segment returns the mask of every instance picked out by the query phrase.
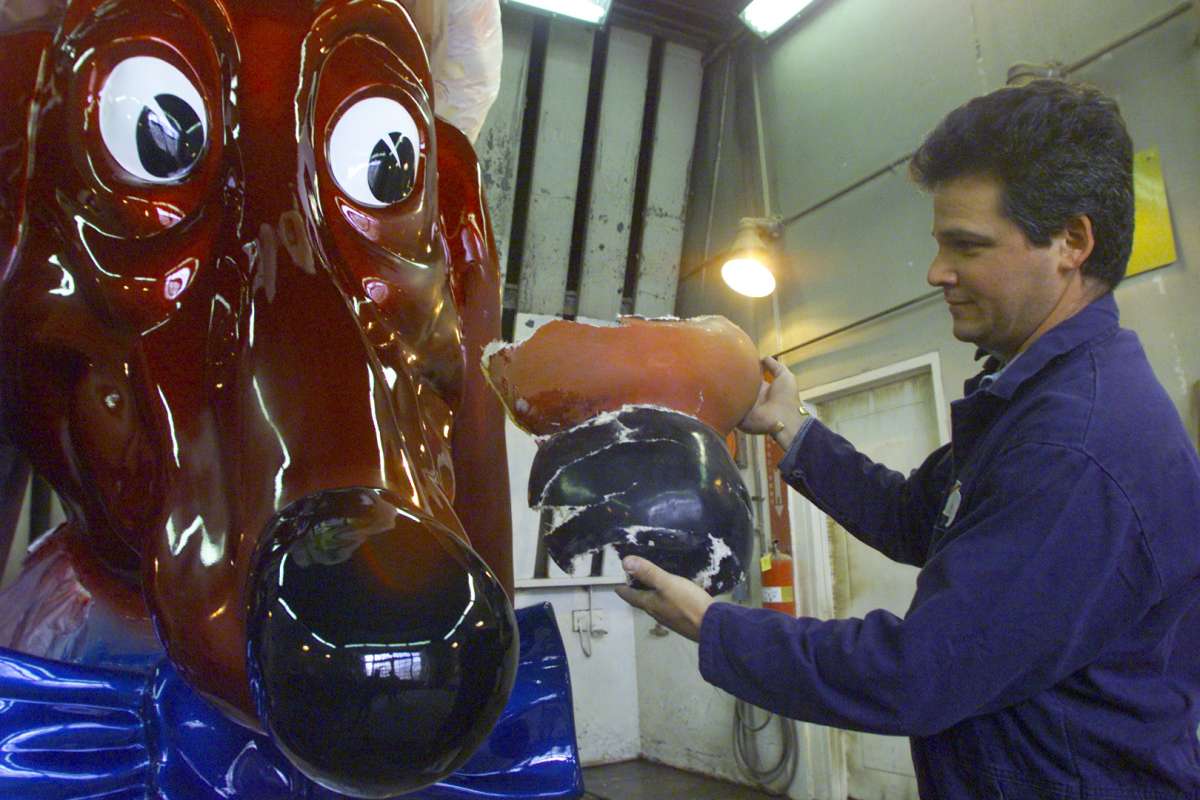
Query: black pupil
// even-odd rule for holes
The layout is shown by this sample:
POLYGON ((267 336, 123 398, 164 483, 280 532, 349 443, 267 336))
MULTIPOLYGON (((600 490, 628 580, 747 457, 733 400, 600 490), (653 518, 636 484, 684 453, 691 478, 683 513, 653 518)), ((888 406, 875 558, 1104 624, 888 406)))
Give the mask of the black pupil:
POLYGON ((165 93, 157 95, 155 99, 162 114, 148 106, 143 109, 137 124, 137 149, 142 164, 148 173, 159 178, 177 177, 190 169, 198 159, 204 144, 204 130, 197 112, 185 101, 177 96, 165 93))
POLYGON ((384 138, 379 140, 372 151, 368 169, 368 185, 373 195, 382 203, 394 203, 404 199, 411 193, 415 179, 415 151, 412 141, 398 132, 391 132, 384 138))

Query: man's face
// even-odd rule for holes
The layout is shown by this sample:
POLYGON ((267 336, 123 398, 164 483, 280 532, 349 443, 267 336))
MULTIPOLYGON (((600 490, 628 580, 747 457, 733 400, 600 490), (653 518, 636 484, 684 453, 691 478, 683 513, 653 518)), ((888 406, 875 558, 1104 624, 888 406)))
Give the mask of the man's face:
POLYGON ((964 175, 941 184, 933 192, 934 209, 933 234, 939 249, 928 271, 927 282, 942 289, 953 320, 953 334, 958 340, 973 343, 1008 361, 1029 345, 1067 289, 1067 274, 1061 269, 1063 237, 1055 236, 1047 247, 1034 246, 1015 223, 1002 214, 1002 182, 988 175, 964 175))

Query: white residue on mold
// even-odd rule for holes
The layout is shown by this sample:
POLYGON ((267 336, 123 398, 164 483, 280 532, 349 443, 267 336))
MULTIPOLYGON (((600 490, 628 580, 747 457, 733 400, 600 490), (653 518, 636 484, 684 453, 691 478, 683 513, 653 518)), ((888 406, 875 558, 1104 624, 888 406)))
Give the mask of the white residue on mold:
POLYGON ((485 346, 482 353, 481 362, 486 366, 490 358, 502 351, 514 348, 520 343, 511 343, 500 340, 494 340, 485 346))
MULTIPOLYGON (((686 321, 679 317, 671 315, 648 317, 643 315, 635 314, 627 314, 618 316, 618 320, 633 319, 651 322, 681 322, 686 321)), ((694 318, 698 320, 703 318, 694 318)))
POLYGON ((586 318, 584 319, 577 319, 570 321, 573 324, 586 326, 596 328, 614 328, 616 323, 602 320, 586 318))
POLYGON ((727 557, 731 559, 735 556, 725 540, 710 536, 712 546, 709 565, 698 573, 692 580, 706 590, 710 587, 712 579, 720 570, 721 565, 727 557))
POLYGON ((550 512, 550 530, 552 531, 557 529, 579 514, 587 510, 592 506, 551 506, 547 507, 550 512))
POLYGON ((652 539, 641 540, 637 537, 642 534, 661 532, 663 528, 635 525, 623 526, 619 529, 626 533, 626 541, 631 544, 648 546, 653 548, 654 544, 652 539))
MULTIPOLYGON (((559 433, 571 432, 585 429, 589 427, 605 425, 614 421, 620 429, 617 435, 619 441, 630 441, 632 431, 617 417, 621 414, 642 409, 650 409, 688 416, 693 416, 673 408, 656 404, 626 404, 617 409, 601 412, 576 425, 562 431, 559 433)), ((544 439, 557 434, 551 434, 540 439, 544 439)))

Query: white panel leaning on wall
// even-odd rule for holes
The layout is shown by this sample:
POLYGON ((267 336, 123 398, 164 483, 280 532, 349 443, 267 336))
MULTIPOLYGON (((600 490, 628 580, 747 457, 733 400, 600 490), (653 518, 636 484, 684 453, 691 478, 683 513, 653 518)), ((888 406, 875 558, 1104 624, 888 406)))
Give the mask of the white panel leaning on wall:
MULTIPOLYGON (((510 490, 513 522, 514 572, 516 587, 522 588, 625 583, 625 578, 618 556, 608 547, 599 559, 599 570, 594 570, 592 556, 582 556, 576 560, 574 573, 569 575, 548 558, 541 543, 542 532, 550 525, 542 513, 528 505, 527 488, 531 467, 537 447, 534 437, 517 427, 511 420, 506 420, 506 444, 508 452, 510 490)), ((530 337, 539 327, 558 316, 521 313, 517 315, 514 330, 514 342, 520 342, 530 337)), ((577 318, 577 322, 613 327, 616 322, 577 318)))

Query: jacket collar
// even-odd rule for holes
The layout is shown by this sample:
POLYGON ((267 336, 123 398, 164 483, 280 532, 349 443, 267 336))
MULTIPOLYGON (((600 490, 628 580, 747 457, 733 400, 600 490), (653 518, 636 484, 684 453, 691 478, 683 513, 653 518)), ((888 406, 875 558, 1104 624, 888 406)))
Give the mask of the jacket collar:
POLYGON ((992 356, 985 363, 983 371, 966 382, 965 389, 968 396, 980 389, 1005 400, 1010 399, 1019 386, 1037 374, 1053 359, 1070 351, 1101 334, 1116 327, 1119 321, 1119 312, 1111 290, 1041 336, 1025 351, 1005 366, 992 356), (991 380, 984 380, 992 375, 996 376, 991 380))

